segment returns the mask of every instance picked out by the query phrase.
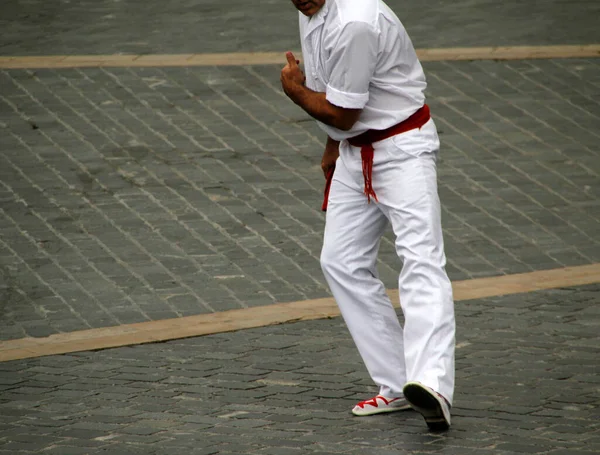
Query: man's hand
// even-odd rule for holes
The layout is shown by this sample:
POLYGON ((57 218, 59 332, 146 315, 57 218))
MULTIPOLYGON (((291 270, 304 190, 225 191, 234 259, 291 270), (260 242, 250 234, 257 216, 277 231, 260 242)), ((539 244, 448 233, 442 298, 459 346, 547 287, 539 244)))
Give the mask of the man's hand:
POLYGON ((304 86, 306 78, 304 74, 298 66, 299 62, 295 57, 292 52, 286 52, 287 64, 281 71, 281 81, 283 89, 287 96, 295 102, 295 89, 299 86, 304 86))
POLYGON ((340 142, 332 139, 328 137, 322 159, 321 163, 321 167, 326 179, 328 173, 331 169, 335 167, 336 161, 339 155, 339 146, 340 142))

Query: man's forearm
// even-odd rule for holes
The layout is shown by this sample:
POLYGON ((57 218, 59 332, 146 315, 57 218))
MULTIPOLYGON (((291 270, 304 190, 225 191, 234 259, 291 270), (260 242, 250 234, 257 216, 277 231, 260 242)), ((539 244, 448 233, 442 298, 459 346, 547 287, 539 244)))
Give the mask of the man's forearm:
POLYGON ((326 94, 313 91, 303 85, 296 85, 289 91, 288 95, 293 101, 314 118, 330 126, 343 130, 350 130, 360 115, 360 110, 341 108, 330 103, 326 98, 326 94))

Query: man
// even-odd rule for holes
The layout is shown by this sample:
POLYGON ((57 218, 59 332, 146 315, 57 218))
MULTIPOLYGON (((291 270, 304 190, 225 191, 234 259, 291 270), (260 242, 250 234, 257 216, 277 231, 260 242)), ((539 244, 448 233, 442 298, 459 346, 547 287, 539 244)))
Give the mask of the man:
POLYGON ((351 412, 360 416, 413 408, 422 414, 431 430, 444 430, 450 427, 450 406, 453 400, 455 325, 451 283, 446 275, 436 171, 436 160, 439 144, 436 128, 424 103, 425 77, 411 42, 401 22, 383 2, 378 0, 291 0, 300 12, 300 30, 306 77, 291 51, 286 54, 288 62, 281 72, 282 86, 287 96, 318 121, 328 136, 321 164, 328 181, 324 208, 327 212, 321 263, 324 274, 364 362, 379 391, 377 396, 357 404, 351 412), (377 273, 376 260, 380 239, 389 223, 396 235, 395 248, 403 264, 398 280, 405 323, 402 327, 377 273))

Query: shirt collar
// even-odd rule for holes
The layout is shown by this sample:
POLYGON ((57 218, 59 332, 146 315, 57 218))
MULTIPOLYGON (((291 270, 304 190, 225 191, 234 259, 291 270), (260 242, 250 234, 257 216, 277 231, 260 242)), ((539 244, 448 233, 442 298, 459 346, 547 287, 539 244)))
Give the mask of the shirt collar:
POLYGON ((335 0, 326 0, 324 4, 318 12, 314 15, 308 19, 305 31, 304 38, 308 37, 312 32, 324 24, 326 18, 329 11, 329 5, 328 7, 329 2, 335 0))

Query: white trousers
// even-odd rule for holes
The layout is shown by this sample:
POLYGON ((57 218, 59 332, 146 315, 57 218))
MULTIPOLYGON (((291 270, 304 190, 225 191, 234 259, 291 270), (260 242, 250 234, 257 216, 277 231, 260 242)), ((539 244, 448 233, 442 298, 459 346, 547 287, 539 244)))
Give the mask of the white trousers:
POLYGON ((431 120, 422 127, 376 143, 372 179, 378 202, 368 203, 365 195, 360 150, 342 141, 329 197, 321 261, 323 272, 361 356, 373 380, 380 388, 380 394, 389 397, 401 396, 406 381, 418 381, 438 392, 452 404, 454 388, 455 319, 451 284, 445 271, 445 258, 441 225, 440 204, 437 189, 436 159, 439 145, 435 123, 431 120), (395 249, 403 265, 399 277, 400 302, 405 322, 402 327, 376 270, 376 260, 381 238, 389 222, 396 237, 395 249))

